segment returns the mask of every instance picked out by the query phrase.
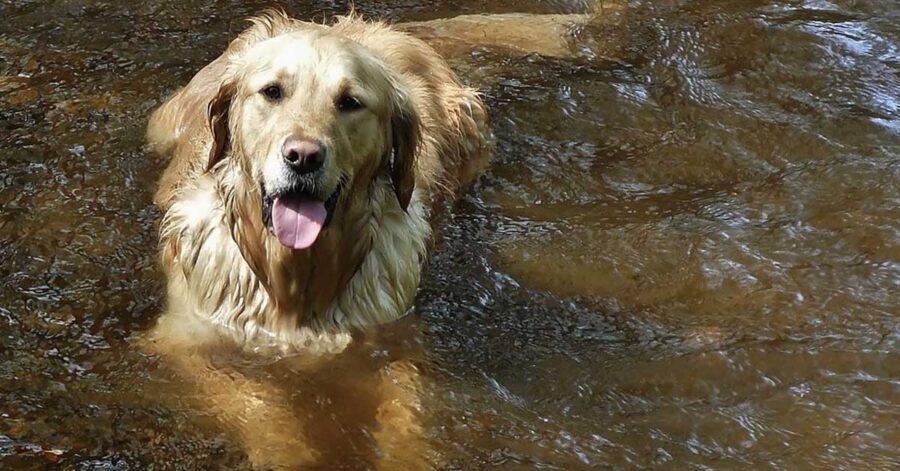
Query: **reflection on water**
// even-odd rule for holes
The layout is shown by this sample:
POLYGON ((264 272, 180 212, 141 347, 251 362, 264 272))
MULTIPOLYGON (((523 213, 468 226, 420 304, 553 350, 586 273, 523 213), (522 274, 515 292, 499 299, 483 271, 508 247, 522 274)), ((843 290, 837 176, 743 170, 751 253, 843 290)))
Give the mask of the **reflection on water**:
MULTIPOLYGON (((633 2, 618 23, 578 31, 573 59, 512 58, 487 50, 453 61, 486 94, 500 146, 493 167, 479 185, 451 210, 417 302, 425 333, 425 435, 448 469, 738 469, 897 469, 900 465, 900 120, 900 11, 890 1, 633 2)), ((4 2, 0 12, 0 289, 0 468, 135 469, 177 463, 186 469, 249 467, 240 446, 156 357, 142 354, 133 344, 160 312, 162 287, 154 265, 156 212, 150 205, 151 188, 163 164, 142 151, 142 129, 150 109, 218 52, 264 2, 110 2, 4 2)), ((353 422, 354 412, 329 403, 353 404, 351 390, 280 364, 255 368, 285 384, 295 399, 316 401, 325 441, 365 436, 371 424, 353 422)), ((475 2, 369 2, 363 12, 398 21, 484 12, 579 12, 584 2, 503 2, 475 2)), ((400 347, 389 341, 337 361, 334 375, 349 377, 400 347)), ((328 456, 347 469, 367 466, 364 437, 328 456)), ((289 9, 295 16, 323 18, 347 9, 332 2, 298 2, 289 9)))

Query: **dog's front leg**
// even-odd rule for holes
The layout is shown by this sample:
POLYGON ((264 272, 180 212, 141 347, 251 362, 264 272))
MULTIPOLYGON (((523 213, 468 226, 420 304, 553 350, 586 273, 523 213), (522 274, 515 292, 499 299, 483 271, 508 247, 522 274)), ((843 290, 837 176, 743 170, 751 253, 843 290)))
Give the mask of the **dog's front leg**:
POLYGON ((429 448, 421 421, 421 403, 422 379, 415 365, 405 359, 388 364, 381 373, 381 391, 380 402, 376 414, 379 427, 374 436, 379 447, 378 470, 421 470, 434 469, 436 458, 429 448))
POLYGON ((238 433, 252 464, 257 468, 294 470, 314 465, 317 461, 316 453, 306 446, 306 432, 302 424, 293 411, 285 394, 273 386, 220 372, 203 380, 203 384, 198 386, 204 393, 206 401, 217 413, 223 422, 238 433))
POLYGON ((308 447, 303 423, 295 414, 288 396, 282 389, 261 379, 250 378, 231 367, 212 364, 210 360, 217 348, 216 335, 207 333, 202 325, 169 313, 163 315, 145 343, 145 348, 160 356, 166 364, 174 368, 180 377, 189 382, 201 406, 210 409, 226 431, 237 435, 254 467, 262 469, 293 470, 314 466, 317 462, 317 454, 308 447))

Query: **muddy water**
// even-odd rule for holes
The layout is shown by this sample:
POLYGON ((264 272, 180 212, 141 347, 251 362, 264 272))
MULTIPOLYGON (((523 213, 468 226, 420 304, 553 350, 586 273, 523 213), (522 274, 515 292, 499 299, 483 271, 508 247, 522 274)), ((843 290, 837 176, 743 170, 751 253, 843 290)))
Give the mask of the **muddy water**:
MULTIPOLYGON (((900 25, 900 9, 892 1, 633 2, 617 21, 577 32, 571 58, 514 57, 486 49, 453 61, 473 85, 484 89, 498 139, 497 160, 478 185, 450 210, 416 305, 424 330, 426 438, 447 469, 900 469, 900 25)), ((162 310, 162 287, 154 262, 156 212, 150 204, 152 185, 163 164, 142 150, 142 129, 149 110, 220 50, 262 2, 92 2, 62 1, 0 3, 0 284, 0 469, 45 469, 240 469, 250 467, 240 444, 178 384, 164 363, 133 346, 162 310)), ((365 13, 403 21, 482 12, 567 13, 581 11, 584 2, 403 2, 357 2, 365 13)), ((319 18, 346 10, 336 2, 295 2, 288 10, 298 16, 319 18)), ((334 469, 366 467, 365 449, 347 448, 331 454, 334 469)), ((325 392, 305 389, 301 394, 321 399, 325 392)), ((352 421, 337 428, 354 434, 352 421)))

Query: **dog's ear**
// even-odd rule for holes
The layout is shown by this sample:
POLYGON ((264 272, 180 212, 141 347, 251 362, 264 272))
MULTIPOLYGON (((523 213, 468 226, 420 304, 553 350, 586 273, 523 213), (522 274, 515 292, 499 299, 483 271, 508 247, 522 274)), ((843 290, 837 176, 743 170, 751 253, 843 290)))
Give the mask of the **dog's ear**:
POLYGON ((391 119, 391 137, 393 158, 391 164, 391 177, 395 192, 401 207, 406 211, 410 202, 415 185, 416 158, 420 142, 421 131, 419 115, 407 92, 398 92, 393 107, 391 119))
POLYGON ((212 141, 208 158, 206 169, 207 171, 211 170, 218 161, 222 159, 230 146, 229 111, 234 93, 235 88, 232 83, 226 81, 221 83, 215 95, 209 102, 207 112, 208 122, 212 137, 212 141))

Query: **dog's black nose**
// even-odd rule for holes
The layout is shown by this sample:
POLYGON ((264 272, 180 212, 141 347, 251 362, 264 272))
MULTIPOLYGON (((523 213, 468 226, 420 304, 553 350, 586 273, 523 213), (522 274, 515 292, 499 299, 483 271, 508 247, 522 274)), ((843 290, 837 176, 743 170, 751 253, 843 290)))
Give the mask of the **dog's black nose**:
POLYGON ((325 159, 325 151, 324 146, 317 142, 310 140, 290 138, 284 142, 282 149, 282 154, 285 161, 289 167, 298 172, 303 174, 315 172, 321 168, 325 159))

